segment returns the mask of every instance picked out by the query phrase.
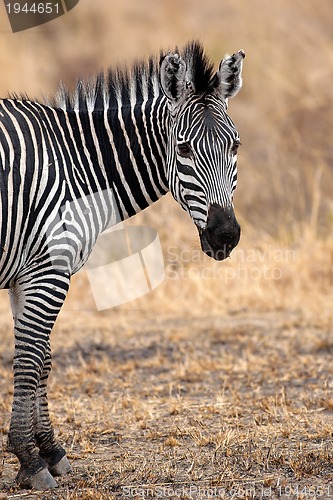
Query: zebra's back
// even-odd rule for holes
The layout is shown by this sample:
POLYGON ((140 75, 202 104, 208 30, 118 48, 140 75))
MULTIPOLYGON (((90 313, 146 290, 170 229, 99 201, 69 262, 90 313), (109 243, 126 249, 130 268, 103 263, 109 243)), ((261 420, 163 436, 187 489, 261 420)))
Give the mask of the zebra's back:
POLYGON ((80 152, 78 142, 79 130, 63 111, 54 109, 35 102, 10 99, 0 100, 0 288, 7 288, 20 271, 37 261, 50 259, 54 265, 66 266, 70 275, 78 270, 86 260, 99 233, 105 228, 113 200, 108 200, 109 192, 104 177, 93 175, 87 165, 92 160, 81 144, 80 152))

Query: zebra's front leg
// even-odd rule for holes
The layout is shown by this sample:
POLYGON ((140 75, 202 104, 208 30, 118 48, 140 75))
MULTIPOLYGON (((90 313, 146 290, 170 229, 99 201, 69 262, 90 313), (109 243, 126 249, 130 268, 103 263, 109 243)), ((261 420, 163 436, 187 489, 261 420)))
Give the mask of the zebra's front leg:
POLYGON ((53 428, 50 418, 48 408, 47 385, 48 377, 52 367, 52 361, 50 343, 48 342, 44 363, 43 371, 37 388, 34 415, 34 432, 36 444, 39 448, 39 454, 46 463, 50 472, 55 476, 61 476, 71 471, 71 467, 66 455, 64 448, 55 440, 53 428))
POLYGON ((41 366, 45 352, 45 344, 39 338, 38 346, 38 350, 34 339, 29 339, 24 336, 20 339, 18 335, 19 329, 16 329, 16 341, 14 361, 14 397, 12 409, 12 414, 8 439, 8 450, 14 453, 20 461, 20 469, 15 481, 22 487, 41 489, 50 489, 55 488, 57 484, 50 473, 44 460, 40 455, 34 436, 33 420, 35 409, 35 405, 38 382, 41 374, 41 366))
POLYGON ((15 341, 14 368, 14 395, 11 420, 8 441, 8 449, 18 457, 20 464, 20 470, 15 481, 23 487, 39 489, 52 489, 58 485, 48 469, 56 466, 56 449, 61 454, 58 464, 65 455, 59 448, 54 439, 52 427, 50 423, 43 427, 49 419, 46 403, 46 382, 50 367, 50 353, 49 336, 55 320, 67 293, 69 282, 69 277, 57 275, 54 271, 49 276, 45 268, 42 273, 32 276, 28 274, 21 276, 10 290, 11 305, 14 319, 15 341), (38 445, 41 446, 41 455, 38 445), (45 409, 41 411, 41 405, 45 409))

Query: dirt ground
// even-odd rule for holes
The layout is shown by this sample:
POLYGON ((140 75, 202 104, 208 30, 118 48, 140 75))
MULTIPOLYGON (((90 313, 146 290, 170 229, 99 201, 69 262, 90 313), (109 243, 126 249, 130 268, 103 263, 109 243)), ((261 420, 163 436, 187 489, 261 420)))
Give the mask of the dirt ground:
MULTIPOLYGON (((190 318, 150 316, 139 310, 128 310, 126 316, 115 308, 112 313, 78 313, 74 323, 70 304, 61 316, 53 336, 54 365, 50 383, 50 406, 57 435, 66 448, 73 467, 71 474, 58 480, 59 488, 54 493, 36 493, 16 490, 12 485, 18 466, 15 458, 4 451, 0 479, 0 490, 9 498, 48 499, 177 498, 256 498, 333 498, 333 462, 332 439, 333 408, 331 363, 333 348, 331 327, 319 321, 309 321, 296 311, 265 313, 255 316, 246 312, 226 316, 217 314, 190 318)), ((7 322, 1 332, 2 340, 0 377, 5 396, 0 405, 0 425, 4 442, 8 426, 12 390, 11 379, 12 341, 7 322)))

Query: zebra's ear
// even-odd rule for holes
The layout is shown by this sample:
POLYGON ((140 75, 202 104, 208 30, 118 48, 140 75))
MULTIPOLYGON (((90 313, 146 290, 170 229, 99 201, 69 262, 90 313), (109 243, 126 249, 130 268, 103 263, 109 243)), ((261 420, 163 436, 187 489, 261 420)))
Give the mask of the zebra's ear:
POLYGON ((186 87, 186 63, 177 53, 173 54, 169 54, 162 58, 160 64, 160 81, 162 89, 167 98, 171 101, 177 101, 184 96, 186 87))
POLYGON ((217 74, 217 89, 223 99, 227 99, 230 97, 234 97, 242 87, 242 70, 243 60, 245 57, 245 52, 241 50, 231 56, 227 55, 225 57, 221 62, 217 74))

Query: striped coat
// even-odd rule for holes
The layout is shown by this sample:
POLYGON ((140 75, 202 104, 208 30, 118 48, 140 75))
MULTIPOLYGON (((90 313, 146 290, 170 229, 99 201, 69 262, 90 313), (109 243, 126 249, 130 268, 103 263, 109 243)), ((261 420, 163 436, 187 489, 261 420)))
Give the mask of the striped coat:
POLYGON ((125 72, 113 71, 99 76, 91 83, 79 82, 73 95, 62 88, 53 101, 47 104, 14 97, 0 101, 0 287, 9 289, 14 321, 15 340, 13 409, 8 439, 9 448, 19 459, 21 465, 16 481, 23 486, 45 489, 56 487, 54 476, 69 472, 70 466, 63 447, 56 441, 49 416, 47 400, 47 381, 51 366, 50 332, 66 296, 71 276, 85 263, 100 233, 107 228, 147 207, 170 190, 175 199, 189 214, 197 228, 203 251, 217 260, 226 258, 239 241, 240 231, 233 209, 233 195, 237 179, 237 149, 240 142, 237 130, 227 113, 227 100, 238 92, 242 83, 241 74, 244 52, 240 51, 222 60, 217 73, 198 42, 186 45, 182 53, 167 54, 159 63, 154 58, 125 72))

